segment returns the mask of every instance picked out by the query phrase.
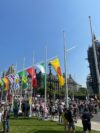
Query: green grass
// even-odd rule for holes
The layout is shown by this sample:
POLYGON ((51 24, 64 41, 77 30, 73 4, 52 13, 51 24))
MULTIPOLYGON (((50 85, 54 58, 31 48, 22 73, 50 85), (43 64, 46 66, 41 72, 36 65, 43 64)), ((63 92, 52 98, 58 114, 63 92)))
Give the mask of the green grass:
MULTIPOLYGON (((64 128, 63 126, 56 123, 57 122, 47 121, 39 120, 35 118, 33 119, 19 119, 15 120, 15 119, 10 120, 10 133, 64 133, 64 128)), ((80 133, 82 132, 82 128, 76 128, 76 133, 80 133)), ((93 131, 93 133, 98 133, 100 132, 93 131)))

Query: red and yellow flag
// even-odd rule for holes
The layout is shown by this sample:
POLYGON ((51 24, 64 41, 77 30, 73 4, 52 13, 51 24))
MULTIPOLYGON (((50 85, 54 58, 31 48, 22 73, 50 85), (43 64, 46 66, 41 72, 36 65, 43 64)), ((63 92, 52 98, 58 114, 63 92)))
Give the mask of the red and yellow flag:
POLYGON ((60 66, 60 62, 58 58, 55 59, 51 61, 50 62, 51 66, 52 65, 58 76, 59 81, 59 85, 62 86, 64 85, 64 80, 61 70, 60 66))

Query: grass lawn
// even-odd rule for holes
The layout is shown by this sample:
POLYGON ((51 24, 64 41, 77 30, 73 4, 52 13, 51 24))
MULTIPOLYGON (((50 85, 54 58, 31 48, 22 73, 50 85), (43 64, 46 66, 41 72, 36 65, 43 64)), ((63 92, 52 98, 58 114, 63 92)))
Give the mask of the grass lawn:
MULTIPOLYGON (((57 124, 56 122, 48 121, 39 120, 35 118, 33 119, 19 119, 15 120, 15 119, 10 120, 10 133, 64 133, 64 129, 62 125, 57 124)), ((77 128, 76 131, 76 133, 81 133, 82 131, 82 129, 81 128, 77 128)), ((98 133, 100 132, 93 131, 93 133, 98 133)))

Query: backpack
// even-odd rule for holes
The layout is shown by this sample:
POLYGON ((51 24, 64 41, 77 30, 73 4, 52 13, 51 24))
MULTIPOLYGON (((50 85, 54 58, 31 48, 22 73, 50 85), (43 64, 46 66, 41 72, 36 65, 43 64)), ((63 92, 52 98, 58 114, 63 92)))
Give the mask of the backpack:
POLYGON ((69 120, 67 121, 69 122, 73 122, 73 118, 71 117, 73 117, 71 111, 67 110, 65 113, 65 116, 64 114, 65 119, 69 120))
POLYGON ((69 120, 68 119, 68 113, 66 111, 64 114, 65 119, 69 120))
POLYGON ((90 121, 90 114, 87 112, 83 113, 83 114, 82 118, 83 122, 89 123, 90 121))

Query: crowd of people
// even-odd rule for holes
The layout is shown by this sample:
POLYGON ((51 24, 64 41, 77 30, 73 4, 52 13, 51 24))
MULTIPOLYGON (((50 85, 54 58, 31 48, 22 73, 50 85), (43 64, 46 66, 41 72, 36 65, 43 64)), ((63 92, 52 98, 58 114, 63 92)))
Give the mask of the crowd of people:
POLYGON ((22 117, 36 117, 40 119, 57 120, 58 120, 59 123, 64 125, 64 129, 66 133, 71 133, 71 132, 75 133, 75 123, 78 121, 76 120, 80 118, 82 119, 83 129, 84 133, 86 133, 87 129, 89 132, 90 133, 91 131, 91 119, 93 116, 93 114, 97 114, 100 110, 100 101, 94 100, 70 100, 69 103, 69 107, 66 107, 66 105, 64 101, 62 100, 58 100, 58 99, 54 101, 48 101, 46 107, 44 101, 41 97, 41 99, 32 99, 31 104, 30 102, 27 98, 27 100, 23 98, 19 99, 15 98, 13 102, 13 106, 11 103, 0 103, 0 121, 2 122, 3 128, 3 132, 9 132, 10 124, 9 126, 9 121, 11 114, 17 119, 21 116, 22 117))

